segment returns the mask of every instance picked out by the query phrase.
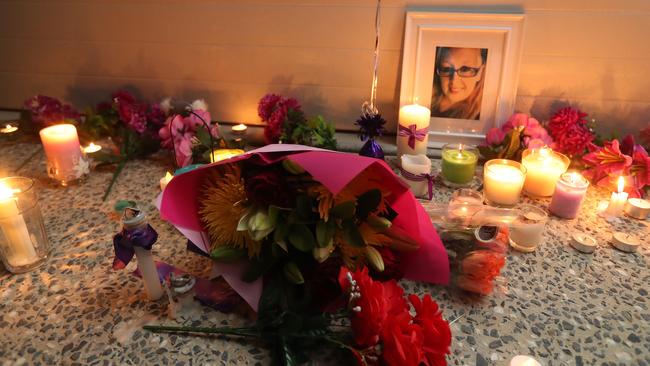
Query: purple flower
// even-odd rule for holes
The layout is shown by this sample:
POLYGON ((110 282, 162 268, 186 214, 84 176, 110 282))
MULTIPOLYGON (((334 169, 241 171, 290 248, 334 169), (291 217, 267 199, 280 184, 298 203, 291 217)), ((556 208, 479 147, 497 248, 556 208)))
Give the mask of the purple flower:
POLYGON ((37 95, 24 102, 25 107, 31 112, 33 121, 43 127, 67 120, 77 120, 80 118, 80 114, 68 104, 63 104, 57 99, 52 97, 41 95, 37 95))

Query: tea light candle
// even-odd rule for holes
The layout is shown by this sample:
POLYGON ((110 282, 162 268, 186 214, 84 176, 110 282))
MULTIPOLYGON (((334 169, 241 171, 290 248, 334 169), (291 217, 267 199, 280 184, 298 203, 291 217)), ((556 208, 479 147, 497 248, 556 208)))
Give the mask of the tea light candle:
POLYGON ((84 153, 89 154, 91 154, 99 151, 103 148, 99 145, 95 145, 93 142, 89 142, 91 143, 87 146, 83 148, 84 153))
POLYGON ((399 158, 404 154, 418 155, 419 154, 426 154, 428 139, 428 131, 431 115, 430 110, 423 106, 416 104, 404 106, 400 108, 398 120, 397 147, 397 154, 399 158))
POLYGON ((612 245, 616 248, 622 251, 630 253, 635 252, 640 245, 640 240, 631 234, 621 232, 617 232, 613 234, 612 241, 612 245))
POLYGON ((554 193, 549 206, 549 211, 555 215, 562 218, 572 219, 576 217, 586 194, 589 183, 581 174, 574 172, 563 174, 558 182, 557 182, 554 193))
POLYGON ((170 181, 172 180, 173 176, 170 172, 166 172, 166 175, 162 178, 160 180, 160 187, 161 191, 165 191, 164 190, 170 181))
MULTIPOLYGON (((413 175, 418 176, 424 174, 430 174, 432 164, 430 159, 426 155, 422 154, 416 155, 405 154, 401 156, 401 165, 403 170, 413 175)), ((423 197, 428 195, 428 186, 429 182, 425 179, 416 181, 402 177, 403 181, 408 185, 413 193, 417 197, 423 197)))
POLYGON ((521 355, 517 355, 511 359, 509 366, 541 366, 541 364, 533 358, 529 356, 521 355))
POLYGON ((64 184, 68 181, 77 179, 87 172, 87 164, 84 170, 84 162, 76 128, 71 124, 58 124, 42 129, 39 134, 46 154, 48 166, 48 175, 64 184))
POLYGON ((572 239, 570 242, 571 246, 577 250, 584 253, 593 253, 597 245, 596 240, 589 235, 580 232, 576 232, 572 234, 572 239))
POLYGON ((0 227, 5 238, 7 247, 4 248, 5 258, 9 265, 16 267, 20 267, 32 264, 40 259, 36 252, 33 244, 25 221, 18 208, 17 199, 14 195, 15 191, 4 183, 0 183, 0 227))
POLYGON ((608 206, 606 212, 607 215, 614 216, 619 216, 623 210, 628 197, 628 193, 623 191, 624 189, 624 179, 621 175, 618 180, 618 192, 613 192, 608 206))
POLYGON ((522 165, 526 167, 527 171, 524 187, 524 191, 529 195, 536 197, 547 197, 552 195, 554 191, 556 183, 560 177, 566 170, 570 161, 567 157, 549 148, 545 147, 540 149, 528 149, 523 152, 522 157, 522 165))
POLYGON ((247 130, 247 126, 245 124, 241 123, 237 125, 231 127, 231 131, 233 135, 241 136, 245 135, 247 130))
POLYGON ((515 161, 503 159, 493 159, 486 163, 484 169, 484 193, 486 202, 493 205, 508 206, 513 206, 518 202, 525 178, 527 169, 515 161))
POLYGON ((638 219, 645 220, 650 213, 650 201, 638 198, 630 198, 627 202, 624 209, 625 213, 629 216, 638 219))
POLYGON ((444 183, 449 186, 464 186, 469 184, 473 179, 478 158, 478 150, 472 146, 465 146, 462 144, 446 144, 442 150, 442 170, 441 172, 444 183))
POLYGON ((238 149, 214 149, 210 155, 210 159, 211 163, 212 163, 232 158, 232 157, 240 155, 245 153, 244 150, 238 149))
POLYGON ((5 127, 1 128, 0 129, 0 133, 5 134, 11 134, 17 131, 18 129, 19 128, 10 124, 6 124, 5 127))

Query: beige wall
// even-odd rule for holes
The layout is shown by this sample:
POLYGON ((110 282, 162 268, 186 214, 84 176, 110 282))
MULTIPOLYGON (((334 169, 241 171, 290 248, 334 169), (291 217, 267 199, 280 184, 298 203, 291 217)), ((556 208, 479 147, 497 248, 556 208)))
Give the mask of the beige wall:
MULTIPOLYGON (((352 129, 361 103, 368 98, 371 75, 372 46, 374 39, 374 0, 180 0, 138 1, 82 0, 12 1, 0 0, 0 108, 18 108, 23 100, 36 93, 48 94, 84 106, 107 97, 109 92, 120 87, 136 88, 144 98, 158 98, 169 95, 188 99, 203 97, 209 102, 215 119, 227 121, 258 122, 256 103, 268 91, 299 97, 309 114, 321 113, 344 129, 352 129)), ((394 127, 399 91, 400 62, 406 7, 428 7, 491 10, 523 10, 526 15, 526 31, 516 109, 547 118, 550 108, 568 102, 584 109, 609 129, 636 129, 649 124, 650 114, 650 0, 510 0, 506 6, 485 0, 420 1, 384 0, 383 5, 379 93, 380 109, 394 127)))

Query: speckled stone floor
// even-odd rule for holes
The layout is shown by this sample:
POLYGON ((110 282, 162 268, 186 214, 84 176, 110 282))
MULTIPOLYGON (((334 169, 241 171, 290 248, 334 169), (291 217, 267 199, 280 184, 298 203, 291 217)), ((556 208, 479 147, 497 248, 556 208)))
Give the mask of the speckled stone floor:
MULTIPOLYGON (((37 178, 41 205, 51 248, 50 257, 42 267, 26 274, 13 275, 0 268, 0 361, 2 365, 38 364, 89 365, 227 365, 264 365, 268 363, 267 352, 257 344, 216 337, 193 337, 153 334, 139 329, 139 324, 155 319, 167 323, 167 301, 149 302, 145 300, 140 280, 123 271, 111 271, 113 255, 112 238, 120 226, 112 210, 115 200, 134 199, 149 212, 150 222, 159 233, 159 240, 153 250, 155 257, 198 275, 206 274, 210 262, 185 250, 185 240, 174 228, 159 219, 152 202, 159 193, 158 181, 170 167, 161 159, 129 162, 106 202, 100 200, 112 174, 108 171, 93 171, 84 184, 64 188, 51 186, 45 178, 45 163, 40 145, 0 141, 0 174, 21 175, 37 178)), ((518 354, 530 354, 546 365, 650 365, 650 289, 649 246, 650 222, 624 218, 609 222, 595 215, 597 202, 607 198, 607 192, 591 189, 578 219, 568 221, 551 218, 544 235, 544 241, 534 253, 526 254, 511 251, 499 285, 495 293, 482 299, 469 299, 443 287, 404 281, 405 289, 419 294, 430 293, 439 302, 447 319, 459 319, 452 324, 453 339, 449 365, 507 365, 509 359, 518 354), (614 230, 636 233, 646 244, 637 254, 627 254, 614 249, 608 242, 614 230), (569 246, 569 233, 577 230, 587 232, 599 241, 594 254, 581 254, 569 246)), ((245 321, 237 315, 227 315, 199 306, 185 323, 196 325, 224 324, 239 325, 245 321)), ((434 201, 447 202, 451 190, 436 185, 434 201)), ((529 203, 546 207, 548 200, 524 200, 529 203)))

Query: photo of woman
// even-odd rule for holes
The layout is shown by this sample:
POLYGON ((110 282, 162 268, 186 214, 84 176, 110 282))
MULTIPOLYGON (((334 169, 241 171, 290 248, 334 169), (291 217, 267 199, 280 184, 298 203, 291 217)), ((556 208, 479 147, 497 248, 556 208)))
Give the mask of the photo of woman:
POLYGON ((437 117, 476 120, 480 120, 480 114, 488 49, 482 48, 436 47, 436 53, 431 106, 431 117, 437 117))

